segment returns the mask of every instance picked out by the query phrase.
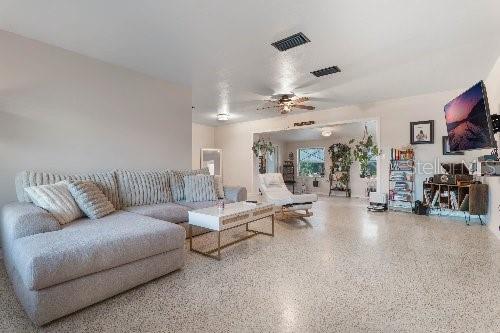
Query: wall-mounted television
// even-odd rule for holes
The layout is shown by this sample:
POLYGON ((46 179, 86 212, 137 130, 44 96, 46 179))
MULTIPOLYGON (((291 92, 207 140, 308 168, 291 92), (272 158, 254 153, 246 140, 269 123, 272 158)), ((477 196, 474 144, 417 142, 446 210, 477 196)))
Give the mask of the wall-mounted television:
POLYGON ((497 145, 494 136, 492 121, 490 114, 485 84, 481 81, 445 105, 444 110, 449 140, 450 151, 461 151, 479 149, 497 148, 497 145))

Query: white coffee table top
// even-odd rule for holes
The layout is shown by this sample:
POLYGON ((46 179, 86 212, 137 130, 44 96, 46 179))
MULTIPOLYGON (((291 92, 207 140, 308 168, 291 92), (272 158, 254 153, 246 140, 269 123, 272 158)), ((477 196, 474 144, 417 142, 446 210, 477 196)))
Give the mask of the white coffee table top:
POLYGON ((238 202, 234 203, 226 204, 224 210, 219 210, 218 206, 189 211, 189 224, 198 226, 214 230, 221 230, 247 223, 248 221, 261 219, 263 215, 259 214, 259 212, 265 212, 268 216, 273 214, 269 211, 275 206, 270 203, 256 203, 238 202))

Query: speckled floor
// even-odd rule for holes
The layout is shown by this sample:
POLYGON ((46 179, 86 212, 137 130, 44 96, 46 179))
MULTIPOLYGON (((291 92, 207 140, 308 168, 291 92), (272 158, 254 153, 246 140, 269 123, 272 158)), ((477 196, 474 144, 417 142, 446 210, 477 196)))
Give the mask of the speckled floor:
MULTIPOLYGON (((40 329, 47 332, 153 331, 172 332, 272 332, 383 332, 500 332, 500 242, 486 228, 476 224, 468 227, 459 221, 417 216, 401 213, 366 213, 365 202, 355 199, 323 198, 314 206, 315 215, 308 224, 299 221, 289 223, 277 222, 276 237, 258 236, 224 250, 221 263, 190 252, 184 269, 61 319, 40 329)), ((36 331, 27 319, 14 296, 2 264, 0 271, 0 331, 36 331)))

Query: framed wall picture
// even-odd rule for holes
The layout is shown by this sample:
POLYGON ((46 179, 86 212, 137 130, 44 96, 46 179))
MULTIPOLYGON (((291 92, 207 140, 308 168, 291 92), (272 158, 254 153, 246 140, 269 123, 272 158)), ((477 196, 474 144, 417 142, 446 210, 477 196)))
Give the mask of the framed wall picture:
POLYGON ((411 144, 434 144, 434 120, 427 120, 429 121, 410 122, 410 140, 411 144))
POLYGON ((452 152, 450 151, 449 138, 448 136, 443 136, 442 139, 442 145, 443 155, 464 155, 464 152, 459 151, 455 152, 452 152))

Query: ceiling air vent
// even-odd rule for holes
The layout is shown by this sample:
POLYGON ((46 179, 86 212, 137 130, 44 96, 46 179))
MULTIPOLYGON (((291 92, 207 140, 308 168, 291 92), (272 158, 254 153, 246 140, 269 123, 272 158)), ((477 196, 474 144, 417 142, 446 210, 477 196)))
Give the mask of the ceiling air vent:
POLYGON ((275 47, 280 51, 285 51, 287 50, 304 44, 310 42, 310 40, 301 32, 298 33, 278 41, 271 44, 275 47))
POLYGON ((311 72, 314 76, 319 77, 331 74, 337 73, 341 71, 337 66, 332 66, 330 67, 318 70, 311 72))

